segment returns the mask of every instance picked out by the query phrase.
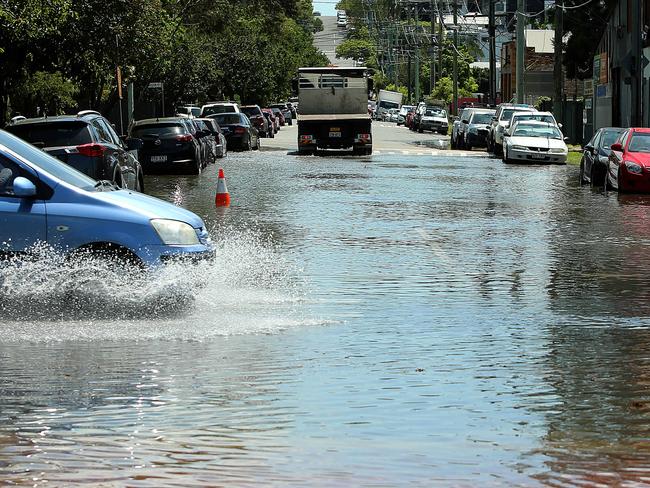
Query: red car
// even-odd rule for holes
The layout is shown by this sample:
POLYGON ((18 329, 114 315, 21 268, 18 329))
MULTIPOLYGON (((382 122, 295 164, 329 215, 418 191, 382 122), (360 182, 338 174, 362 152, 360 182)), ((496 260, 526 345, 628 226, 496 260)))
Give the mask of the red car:
POLYGON ((405 125, 407 127, 411 130, 415 130, 414 121, 415 111, 411 111, 406 114, 405 125))
POLYGON ((279 108, 275 107, 273 107, 269 109, 273 111, 273 112, 276 117, 279 117, 280 122, 280 126, 284 126, 285 124, 285 118, 282 112, 279 108))
POLYGON ((650 193, 650 128, 631 128, 623 132, 611 147, 611 151, 608 161, 608 169, 605 181, 605 187, 618 190, 619 192, 650 193))
POLYGON ((279 131, 280 127, 279 119, 277 118, 272 110, 267 108, 263 108, 262 111, 272 124, 274 131, 275 134, 279 131))

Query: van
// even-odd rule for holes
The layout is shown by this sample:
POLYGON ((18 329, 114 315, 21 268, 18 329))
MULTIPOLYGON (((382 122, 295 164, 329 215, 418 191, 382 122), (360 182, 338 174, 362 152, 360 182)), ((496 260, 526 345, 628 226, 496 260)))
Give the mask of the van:
POLYGON ((155 267, 179 259, 201 260, 213 257, 214 248, 202 219, 193 213, 164 201, 137 192, 121 189, 108 180, 96 181, 8 132, 0 130, 0 257, 5 258, 26 255, 36 246, 43 243, 66 254, 85 253, 141 268, 155 267))

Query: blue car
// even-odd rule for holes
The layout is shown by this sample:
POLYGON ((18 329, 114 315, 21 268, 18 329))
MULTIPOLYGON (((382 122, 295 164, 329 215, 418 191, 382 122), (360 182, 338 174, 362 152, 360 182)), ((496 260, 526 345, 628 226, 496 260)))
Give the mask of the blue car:
POLYGON ((120 189, 108 180, 96 181, 31 145, 5 131, 0 130, 0 256, 13 256, 27 253, 37 243, 46 243, 53 248, 66 253, 75 253, 81 251, 118 258, 143 267, 157 266, 171 260, 187 258, 198 260, 213 257, 214 250, 203 221, 194 213, 158 199, 136 192, 120 189))

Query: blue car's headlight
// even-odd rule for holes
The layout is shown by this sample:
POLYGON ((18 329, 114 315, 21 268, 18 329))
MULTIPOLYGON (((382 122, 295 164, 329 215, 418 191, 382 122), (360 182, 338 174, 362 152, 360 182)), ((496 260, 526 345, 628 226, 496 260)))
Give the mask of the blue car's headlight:
POLYGON ((199 238, 194 228, 187 223, 175 220, 159 219, 151 219, 151 224, 165 245, 195 245, 199 244, 199 238))

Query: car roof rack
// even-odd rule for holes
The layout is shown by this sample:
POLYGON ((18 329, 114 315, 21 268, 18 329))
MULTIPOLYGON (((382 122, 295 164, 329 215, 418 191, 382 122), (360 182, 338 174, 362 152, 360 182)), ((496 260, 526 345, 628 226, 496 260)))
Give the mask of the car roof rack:
POLYGON ((101 117, 101 113, 95 110, 83 110, 77 113, 77 117, 80 117, 88 115, 100 115, 101 117))

